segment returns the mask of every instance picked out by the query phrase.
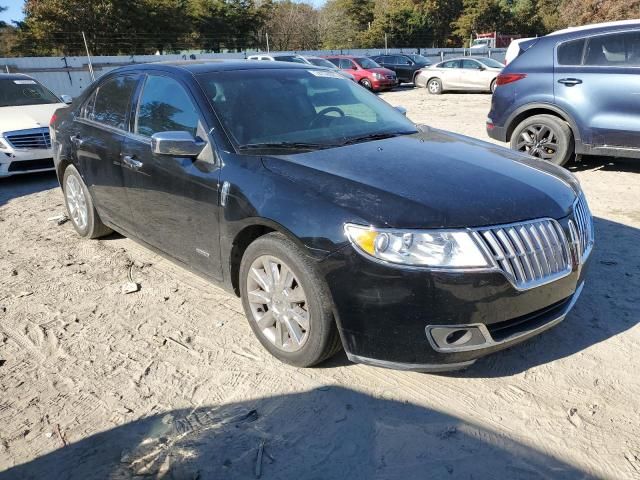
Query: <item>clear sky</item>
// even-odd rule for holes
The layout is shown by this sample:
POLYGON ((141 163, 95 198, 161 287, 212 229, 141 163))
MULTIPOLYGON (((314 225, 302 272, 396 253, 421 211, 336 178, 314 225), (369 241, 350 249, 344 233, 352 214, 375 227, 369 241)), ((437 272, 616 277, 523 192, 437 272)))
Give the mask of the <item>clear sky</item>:
POLYGON ((0 6, 8 7, 8 10, 0 13, 0 19, 8 23, 9 23, 13 20, 21 20, 23 17, 22 11, 22 7, 24 3, 24 0, 0 0, 0 6))

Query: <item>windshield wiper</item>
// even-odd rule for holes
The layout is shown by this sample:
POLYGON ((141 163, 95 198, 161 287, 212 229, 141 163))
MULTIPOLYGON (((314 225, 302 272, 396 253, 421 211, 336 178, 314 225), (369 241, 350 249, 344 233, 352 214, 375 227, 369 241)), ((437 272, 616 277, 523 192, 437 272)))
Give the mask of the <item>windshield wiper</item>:
POLYGON ((302 150, 308 150, 328 148, 334 146, 329 144, 297 142, 268 142, 266 143, 257 143, 240 145, 237 149, 242 150, 265 149, 279 149, 302 150))
POLYGON ((414 131, 383 132, 374 133, 348 139, 339 145, 347 145, 364 142, 384 139, 391 138, 404 135, 409 135, 414 134, 419 132, 416 130, 414 131))

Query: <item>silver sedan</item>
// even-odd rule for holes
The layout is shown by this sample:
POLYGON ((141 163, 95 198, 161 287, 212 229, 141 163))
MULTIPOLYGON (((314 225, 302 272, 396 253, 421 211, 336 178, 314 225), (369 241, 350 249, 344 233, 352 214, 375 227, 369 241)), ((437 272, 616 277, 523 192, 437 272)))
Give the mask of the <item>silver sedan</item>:
POLYGON ((447 60, 421 70, 416 77, 416 86, 426 87, 431 94, 440 94, 444 91, 450 90, 463 91, 485 91, 494 92, 496 84, 496 79, 504 65, 492 58, 471 58, 467 57, 447 60))

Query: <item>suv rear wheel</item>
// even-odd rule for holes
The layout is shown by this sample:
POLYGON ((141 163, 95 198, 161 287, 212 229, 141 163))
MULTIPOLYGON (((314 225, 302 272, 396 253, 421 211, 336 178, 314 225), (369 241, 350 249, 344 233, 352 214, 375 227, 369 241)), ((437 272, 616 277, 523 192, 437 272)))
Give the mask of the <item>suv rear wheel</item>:
POLYGON ((541 114, 530 117, 524 120, 515 128, 510 141, 512 149, 519 151, 560 166, 565 165, 570 159, 574 152, 574 140, 572 132, 567 122, 552 115, 541 114))

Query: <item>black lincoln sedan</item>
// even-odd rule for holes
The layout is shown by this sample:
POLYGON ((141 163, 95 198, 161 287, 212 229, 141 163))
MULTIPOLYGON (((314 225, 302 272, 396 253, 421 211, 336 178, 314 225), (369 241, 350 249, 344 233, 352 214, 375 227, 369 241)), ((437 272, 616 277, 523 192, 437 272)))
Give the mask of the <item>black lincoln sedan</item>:
POLYGON ((593 243, 592 218, 576 178, 556 166, 490 144, 413 123, 382 100, 337 73, 312 66, 273 62, 224 61, 216 62, 136 65, 114 70, 97 81, 69 108, 58 110, 51 123, 55 163, 70 218, 79 236, 95 239, 114 230, 135 239, 241 297, 251 327, 264 347, 282 361, 299 366, 313 366, 344 348, 352 361, 402 369, 441 371, 466 367, 482 356, 527 339, 562 321, 583 289, 585 268, 593 243))

